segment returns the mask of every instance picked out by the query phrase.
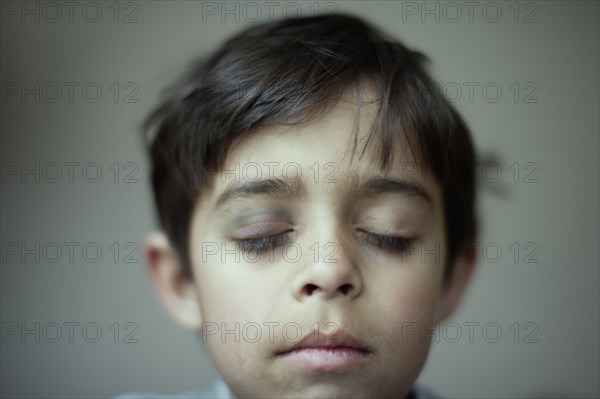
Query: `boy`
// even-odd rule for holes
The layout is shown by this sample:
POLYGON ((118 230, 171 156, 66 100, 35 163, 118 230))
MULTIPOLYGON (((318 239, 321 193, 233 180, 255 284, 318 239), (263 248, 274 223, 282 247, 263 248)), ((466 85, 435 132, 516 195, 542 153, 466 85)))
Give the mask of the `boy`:
MULTIPOLYGON (((439 92, 424 67, 425 57, 388 38, 358 18, 345 15, 330 15, 268 23, 251 27, 226 42, 220 50, 192 70, 148 121, 158 127, 150 145, 153 190, 163 232, 148 239, 147 260, 150 274, 166 308, 182 326, 201 333, 212 360, 222 378, 211 391, 190 393, 182 397, 279 398, 408 398, 425 397, 413 385, 425 363, 434 326, 453 312, 475 264, 468 244, 476 235, 474 166, 475 157, 469 131, 459 115, 439 92)), ((158 397, 153 394, 134 394, 122 397, 158 397)))

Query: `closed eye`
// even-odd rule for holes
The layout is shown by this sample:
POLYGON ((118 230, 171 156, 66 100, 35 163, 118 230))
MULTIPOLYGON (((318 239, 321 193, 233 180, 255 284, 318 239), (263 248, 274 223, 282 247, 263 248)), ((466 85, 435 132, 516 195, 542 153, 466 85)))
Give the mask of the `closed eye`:
MULTIPOLYGON (((358 231, 364 241, 375 247, 394 254, 404 254, 413 250, 413 240, 405 237, 384 235, 363 231, 358 231)), ((253 238, 239 239, 235 239, 238 249, 246 253, 259 255, 271 250, 288 242, 290 230, 267 236, 253 238)))
POLYGON ((364 231, 358 231, 364 240, 364 241, 382 250, 395 254, 403 254, 413 250, 413 240, 405 237, 382 235, 364 231))
POLYGON ((286 243, 288 240, 288 234, 292 230, 286 231, 272 235, 254 238, 238 239, 235 240, 238 249, 246 253, 259 255, 264 253, 286 243))

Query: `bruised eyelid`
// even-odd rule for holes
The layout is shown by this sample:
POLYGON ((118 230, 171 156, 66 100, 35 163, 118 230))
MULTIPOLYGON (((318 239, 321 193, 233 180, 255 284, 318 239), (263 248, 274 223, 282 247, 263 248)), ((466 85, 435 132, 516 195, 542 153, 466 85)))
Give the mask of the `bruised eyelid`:
POLYGON ((264 222, 289 222, 291 219, 291 215, 289 211, 283 208, 269 207, 262 209, 254 209, 247 207, 240 210, 239 214, 232 220, 232 226, 239 227, 248 225, 253 223, 264 222))
POLYGON ((239 239, 243 239, 250 238, 267 236, 285 232, 292 229, 292 225, 290 223, 282 222, 256 222, 258 223, 253 223, 242 226, 236 229, 233 234, 234 238, 239 239))
POLYGON ((253 237, 261 235, 275 234, 289 229, 292 224, 292 218, 291 214, 287 209, 279 207, 269 207, 260 209, 245 208, 227 224, 227 232, 229 236, 234 236, 238 238, 253 237))

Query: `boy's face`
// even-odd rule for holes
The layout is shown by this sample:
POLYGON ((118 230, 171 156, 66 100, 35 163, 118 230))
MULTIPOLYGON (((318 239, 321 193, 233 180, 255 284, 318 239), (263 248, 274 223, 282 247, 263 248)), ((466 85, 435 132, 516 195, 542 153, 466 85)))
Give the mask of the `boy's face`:
MULTIPOLYGON (((295 127, 265 127, 232 146, 223 169, 199 200, 193 215, 190 239, 194 281, 188 284, 175 277, 155 279, 170 310, 188 327, 201 328, 211 359, 236 397, 321 397, 403 397, 419 375, 428 353, 433 324, 448 313, 447 286, 442 284, 445 242, 442 197, 439 185, 430 174, 417 171, 407 146, 399 144, 393 150, 393 163, 386 173, 378 168, 373 156, 379 153, 377 140, 371 140, 364 157, 359 157, 375 109, 374 105, 362 107, 357 155, 352 157, 354 103, 342 101, 316 121, 295 127), (340 339, 336 348, 289 351, 306 336, 306 346, 316 346, 316 333, 340 339), (342 341, 342 330, 355 338, 357 342, 342 341)), ((178 267, 173 261, 150 261, 164 266, 162 274, 176 275, 178 267)))

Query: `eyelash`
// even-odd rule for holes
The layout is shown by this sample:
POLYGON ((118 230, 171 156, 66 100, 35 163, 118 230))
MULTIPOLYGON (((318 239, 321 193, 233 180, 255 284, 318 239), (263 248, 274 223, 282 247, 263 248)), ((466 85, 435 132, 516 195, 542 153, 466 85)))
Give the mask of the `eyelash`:
MULTIPOLYGON (((363 231, 359 231, 366 242, 380 249, 393 254, 401 254, 412 250, 413 240, 407 238, 396 236, 387 236, 363 231)), ((281 245, 287 242, 287 235, 290 231, 280 233, 269 236, 255 238, 235 240, 239 250, 251 254, 260 255, 281 245)))
POLYGON ((391 236, 381 235, 373 233, 361 231, 361 235, 365 236, 365 241, 385 251, 395 254, 400 254, 405 253, 412 250, 413 240, 404 237, 396 236, 391 236))
POLYGON ((291 231, 285 231, 285 232, 263 237, 245 239, 235 240, 237 245, 240 250, 246 253, 258 255, 262 254, 283 244, 287 241, 287 234, 291 231))

